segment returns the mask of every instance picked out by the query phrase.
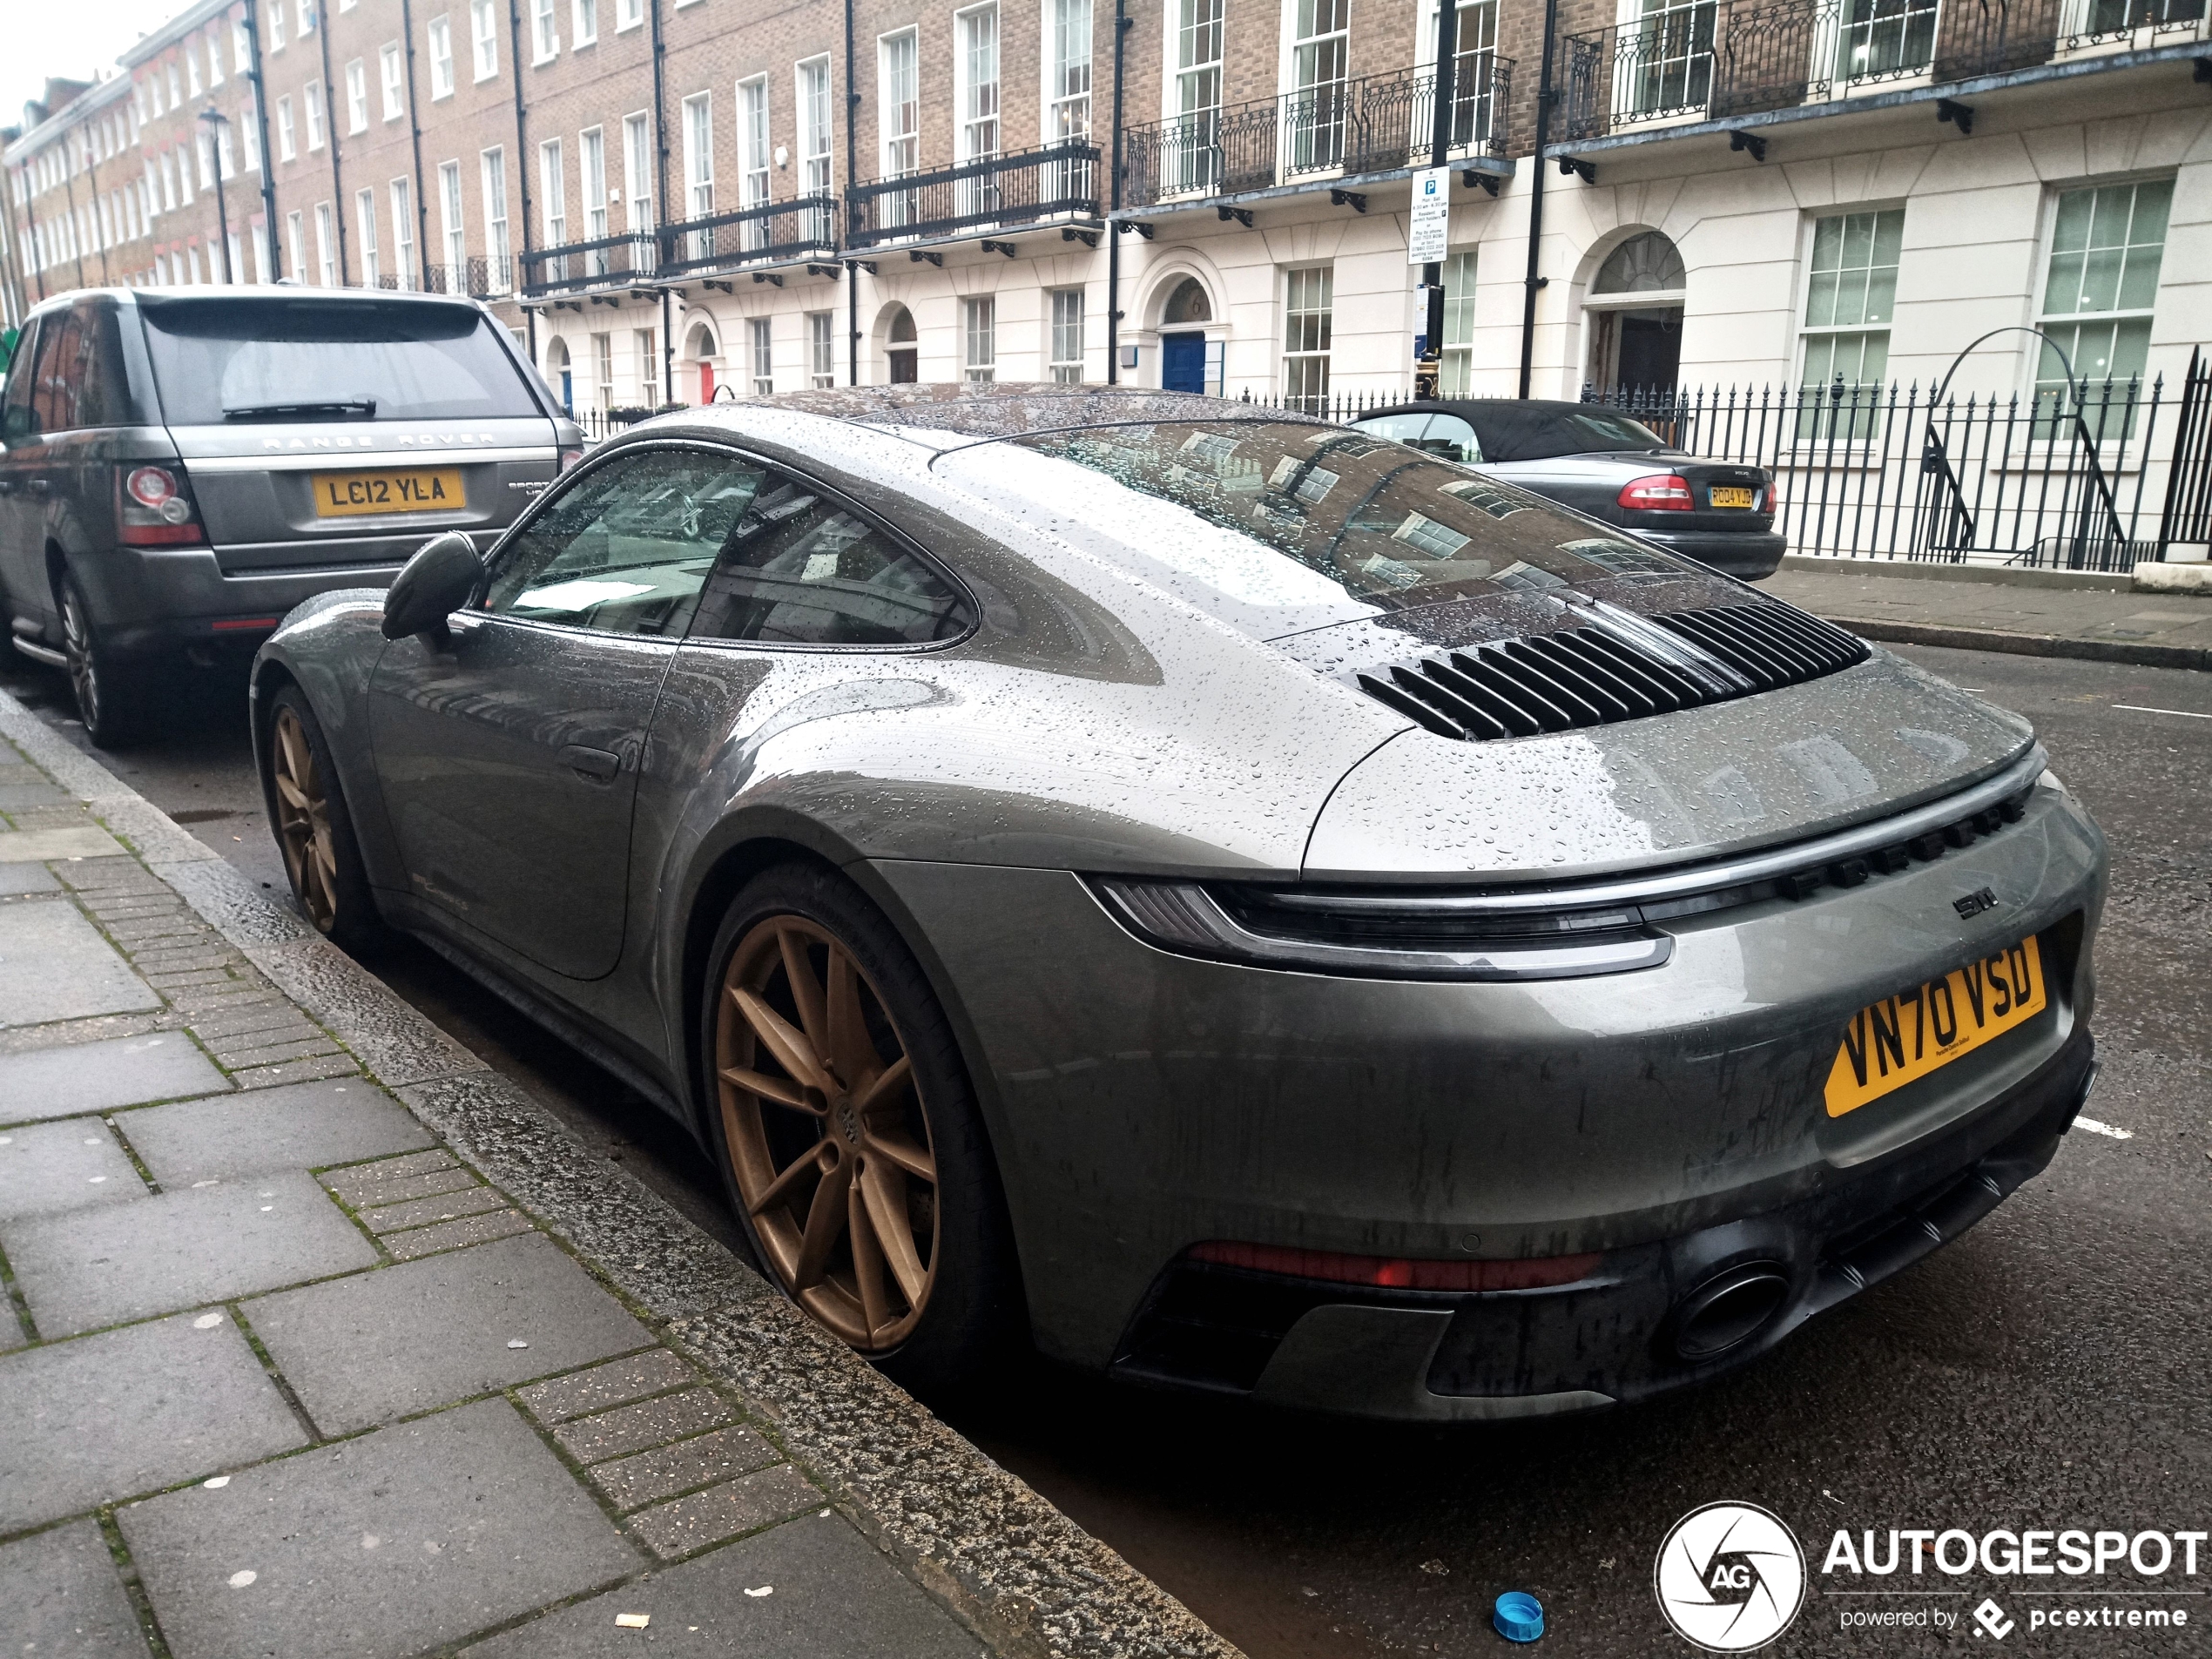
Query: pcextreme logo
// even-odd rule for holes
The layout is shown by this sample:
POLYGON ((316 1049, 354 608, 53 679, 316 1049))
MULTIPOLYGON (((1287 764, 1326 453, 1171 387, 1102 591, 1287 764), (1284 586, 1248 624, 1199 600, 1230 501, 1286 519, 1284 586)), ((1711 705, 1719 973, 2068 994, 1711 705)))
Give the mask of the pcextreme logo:
POLYGON ((1712 1653, 1744 1653, 1770 1643, 1793 1622, 1804 1602, 1807 1586, 1806 1561, 1793 1533, 1777 1515, 1755 1505, 1725 1501, 1706 1505, 1681 1518, 1664 1537, 1655 1562, 1655 1591, 1662 1613, 1676 1633, 1699 1649, 1712 1653))

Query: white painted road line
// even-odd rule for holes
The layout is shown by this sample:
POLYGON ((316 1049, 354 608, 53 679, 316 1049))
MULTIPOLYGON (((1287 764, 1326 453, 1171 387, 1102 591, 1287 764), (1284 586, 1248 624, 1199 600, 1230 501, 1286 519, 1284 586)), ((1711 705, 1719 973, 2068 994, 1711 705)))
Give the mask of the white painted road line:
POLYGON ((2077 1116, 2074 1122, 2076 1127, 2122 1141, 2134 1138, 2133 1132, 2085 1116, 2077 1116))
POLYGON ((2121 711, 2158 713, 2191 718, 2212 719, 2212 713, 2135 705, 2111 705, 2114 709, 2121 711))

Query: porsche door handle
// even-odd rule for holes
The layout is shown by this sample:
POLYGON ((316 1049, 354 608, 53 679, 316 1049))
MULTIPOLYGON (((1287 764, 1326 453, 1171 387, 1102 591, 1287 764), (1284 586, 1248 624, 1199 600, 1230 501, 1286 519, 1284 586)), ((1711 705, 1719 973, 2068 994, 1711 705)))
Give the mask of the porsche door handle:
POLYGON ((612 781, 621 769, 621 758, 617 753, 579 745, 569 745, 562 751, 562 759, 576 774, 591 782, 604 784, 612 781))

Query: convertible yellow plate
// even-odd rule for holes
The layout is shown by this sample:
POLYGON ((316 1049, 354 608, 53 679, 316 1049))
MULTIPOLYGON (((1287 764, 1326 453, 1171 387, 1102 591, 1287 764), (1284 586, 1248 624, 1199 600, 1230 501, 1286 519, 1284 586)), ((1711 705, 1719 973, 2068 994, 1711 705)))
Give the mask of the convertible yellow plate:
POLYGON ((1838 1117, 1933 1071, 2032 1018, 2047 1005, 2037 940, 2033 935, 2013 947, 1861 1010, 1848 1027, 1825 1087, 1826 1113, 1838 1117))
POLYGON ((317 516, 332 516, 415 513, 457 510, 467 505, 462 474, 457 468, 349 473, 319 473, 313 478, 317 516))
POLYGON ((1756 493, 1753 489, 1746 487, 1716 487, 1712 488, 1709 492, 1711 507, 1717 508, 1750 509, 1755 505, 1756 493))

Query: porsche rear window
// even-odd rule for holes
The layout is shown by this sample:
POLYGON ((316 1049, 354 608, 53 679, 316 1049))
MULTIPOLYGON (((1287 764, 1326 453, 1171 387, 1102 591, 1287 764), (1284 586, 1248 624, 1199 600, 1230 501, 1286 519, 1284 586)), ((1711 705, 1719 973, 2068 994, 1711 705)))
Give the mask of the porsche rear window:
POLYGON ((1338 582, 1355 598, 1395 610, 1466 595, 1561 589, 1603 577, 1681 575, 1693 567, 1562 511, 1539 497, 1440 458, 1344 428, 1288 421, 1236 421, 1216 423, 1160 423, 1041 433, 1009 441, 1030 450, 1077 462, 1147 496, 1171 502, 1215 527, 1234 531, 1338 582))

